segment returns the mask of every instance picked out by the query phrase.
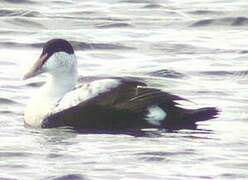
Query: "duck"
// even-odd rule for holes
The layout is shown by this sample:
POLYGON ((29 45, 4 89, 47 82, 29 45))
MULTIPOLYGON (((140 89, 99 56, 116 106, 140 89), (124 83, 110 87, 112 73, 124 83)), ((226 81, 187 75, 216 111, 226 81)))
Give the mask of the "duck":
POLYGON ((179 101, 186 101, 187 99, 163 91, 159 89, 150 87, 145 83, 140 80, 124 77, 106 77, 94 78, 89 81, 78 84, 78 62, 73 47, 70 42, 64 39, 52 39, 45 43, 41 54, 37 60, 24 75, 23 79, 26 80, 44 73, 50 74, 44 85, 35 93, 28 104, 24 113, 24 124, 30 127, 37 128, 51 128, 68 127, 77 129, 98 130, 137 130, 150 128, 163 129, 182 129, 196 126, 198 121, 205 121, 216 118, 220 110, 215 107, 206 107, 195 109, 187 109, 181 107, 179 101))

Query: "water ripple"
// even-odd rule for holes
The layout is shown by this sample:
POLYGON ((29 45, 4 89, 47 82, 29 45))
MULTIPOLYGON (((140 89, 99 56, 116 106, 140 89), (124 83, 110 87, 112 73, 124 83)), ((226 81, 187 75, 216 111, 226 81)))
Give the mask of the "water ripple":
POLYGON ((149 4, 147 5, 146 5, 142 8, 152 9, 163 8, 163 6, 159 4, 149 4))
POLYGON ((177 72, 172 70, 164 69, 160 70, 159 70, 148 73, 148 75, 152 76, 161 77, 174 78, 178 79, 176 78, 184 78, 186 75, 182 73, 177 72))
POLYGON ((130 24, 126 23, 112 23, 108 24, 98 25, 96 27, 101 29, 112 28, 121 28, 128 27, 132 27, 130 24))
POLYGON ((13 104, 11 105, 16 104, 21 104, 11 99, 5 98, 1 98, 0 96, 0 104, 9 104, 9 105, 13 104))
POLYGON ((47 179, 51 180, 85 180, 87 179, 83 176, 79 174, 68 174, 70 175, 66 175, 57 177, 51 177, 47 179))
POLYGON ((21 26, 24 28, 25 27, 34 29, 33 28, 45 29, 44 28, 44 26, 43 25, 39 23, 34 21, 34 20, 18 17, 14 17, 13 19, 8 19, 4 21, 12 25, 21 26))
POLYGON ((8 158, 23 157, 28 157, 34 155, 32 153, 22 152, 0 152, 0 158, 8 158))
POLYGON ((218 70, 220 71, 202 71, 198 73, 201 74, 202 74, 210 76, 210 75, 213 76, 220 76, 222 77, 227 76, 242 77, 240 76, 244 77, 247 77, 248 73, 248 70, 246 71, 247 70, 243 71, 222 71, 218 70))
POLYGON ((19 10, 13 9, 14 10, 6 9, 0 9, 0 17, 14 17, 12 16, 21 17, 36 17, 40 16, 40 13, 36 11, 23 10, 19 10))
MULTIPOLYGON (((101 43, 88 43, 84 42, 70 41, 73 46, 75 50, 93 50, 97 49, 102 50, 126 50, 135 49, 134 47, 130 47, 119 44, 101 43)), ((9 42, 0 42, 0 48, 4 48, 8 47, 15 48, 37 48, 41 49, 43 47, 44 43, 27 43, 9 42)))
POLYGON ((244 26, 248 25, 248 18, 246 17, 224 17, 222 18, 208 19, 200 20, 196 22, 195 22, 190 26, 194 27, 198 27, 215 26, 244 26))
POLYGON ((216 15, 223 14, 223 12, 221 11, 207 10, 196 10, 188 12, 191 14, 204 15, 216 15))
POLYGON ((35 4, 35 2, 30 0, 3 0, 4 2, 18 4, 35 4))

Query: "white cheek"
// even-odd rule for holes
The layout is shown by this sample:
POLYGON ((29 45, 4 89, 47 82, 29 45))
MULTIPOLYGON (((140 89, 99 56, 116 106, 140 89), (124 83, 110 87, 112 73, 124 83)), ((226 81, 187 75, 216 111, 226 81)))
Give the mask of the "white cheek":
POLYGON ((43 66, 43 69, 47 72, 60 71, 62 72, 71 71, 72 68, 76 67, 77 63, 76 58, 74 54, 68 54, 64 52, 56 52, 49 58, 43 66))

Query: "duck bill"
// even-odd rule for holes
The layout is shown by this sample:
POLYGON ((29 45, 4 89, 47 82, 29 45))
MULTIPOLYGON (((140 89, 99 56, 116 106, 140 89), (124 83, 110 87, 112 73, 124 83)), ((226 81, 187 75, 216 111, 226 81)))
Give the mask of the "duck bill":
POLYGON ((38 60, 34 63, 30 70, 23 76, 23 80, 25 80, 33 77, 41 73, 42 72, 41 69, 42 66, 47 59, 48 58, 48 54, 47 53, 45 54, 40 56, 38 60))

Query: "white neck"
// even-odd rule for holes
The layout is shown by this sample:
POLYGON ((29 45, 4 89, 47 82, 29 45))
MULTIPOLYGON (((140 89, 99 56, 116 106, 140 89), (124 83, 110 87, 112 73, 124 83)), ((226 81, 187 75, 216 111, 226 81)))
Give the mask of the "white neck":
POLYGON ((64 96, 64 94, 73 89, 76 85, 78 76, 76 55, 72 54, 68 54, 63 52, 58 52, 49 58, 48 62, 46 62, 45 67, 50 75, 51 76, 50 78, 45 85, 46 86, 42 89, 47 92, 44 94, 51 97, 52 98, 60 98, 64 96))
MULTIPOLYGON (((75 88, 77 83, 78 78, 77 63, 76 59, 72 60, 73 61, 62 59, 65 55, 61 53, 60 53, 55 56, 63 55, 61 59, 60 57, 60 62, 59 62, 58 58, 56 61, 51 61, 47 63, 45 68, 49 69, 49 67, 55 66, 54 63, 59 63, 62 62, 62 65, 58 68, 53 69, 53 71, 49 71, 50 76, 46 83, 39 89, 36 95, 32 98, 30 103, 29 103, 24 115, 25 121, 28 124, 35 127, 39 127, 42 123, 42 121, 48 114, 52 113, 54 108, 60 99, 64 97, 64 95, 75 88), (70 63, 70 65, 66 64, 68 65, 63 64, 63 60, 66 63, 70 63)), ((71 54, 71 58, 75 58, 75 56, 71 54)))
POLYGON ((56 98, 57 100, 61 98, 68 92, 75 88, 77 81, 78 76, 77 71, 76 71, 68 73, 69 72, 65 72, 61 75, 60 73, 56 74, 55 73, 51 75, 50 74, 50 78, 46 83, 41 89, 40 95, 42 96, 46 96, 53 99, 56 98))

